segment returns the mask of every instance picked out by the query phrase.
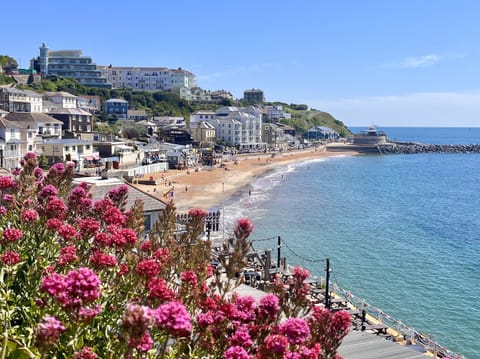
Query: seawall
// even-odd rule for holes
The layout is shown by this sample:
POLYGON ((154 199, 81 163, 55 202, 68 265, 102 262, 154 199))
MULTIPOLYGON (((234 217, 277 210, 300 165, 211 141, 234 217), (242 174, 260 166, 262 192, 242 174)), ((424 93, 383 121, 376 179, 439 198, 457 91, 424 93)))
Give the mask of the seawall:
POLYGON ((338 144, 338 143, 326 145, 326 150, 330 152, 351 151, 355 151, 362 154, 410 154, 433 153, 480 153, 480 144, 427 144, 417 143, 395 142, 388 142, 384 144, 372 145, 338 144))
POLYGON ((376 146, 379 153, 384 154, 406 154, 429 153, 480 153, 480 144, 458 144, 454 145, 450 144, 432 144, 412 143, 392 142, 376 146))

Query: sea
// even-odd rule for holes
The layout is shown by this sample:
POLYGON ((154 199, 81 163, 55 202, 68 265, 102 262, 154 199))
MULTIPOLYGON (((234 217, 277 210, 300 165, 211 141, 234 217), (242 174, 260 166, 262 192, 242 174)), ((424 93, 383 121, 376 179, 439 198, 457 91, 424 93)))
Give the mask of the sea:
MULTIPOLYGON (((381 155, 337 156, 307 161, 279 168, 256 179, 251 185, 251 196, 244 192, 224 203, 224 228, 232 228, 237 218, 251 218, 255 228, 251 238, 257 250, 271 249, 275 261, 278 236, 282 242, 281 255, 286 257, 288 264, 306 267, 313 276, 325 276, 325 258, 329 259, 332 271, 330 277, 332 282, 418 332, 426 334, 444 347, 469 359, 480 358, 480 220, 480 154, 406 154, 400 155, 381 155)), ((377 129, 385 131, 391 140, 438 144, 480 144, 480 128, 432 128, 386 127, 377 129)), ((366 128, 350 128, 355 134, 366 128)))

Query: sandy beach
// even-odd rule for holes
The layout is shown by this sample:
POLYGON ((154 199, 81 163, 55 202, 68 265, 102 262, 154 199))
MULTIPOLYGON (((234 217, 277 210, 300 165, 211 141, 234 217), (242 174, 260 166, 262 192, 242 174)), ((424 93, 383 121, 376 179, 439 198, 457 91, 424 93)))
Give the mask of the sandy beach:
POLYGON ((319 148, 311 148, 303 150, 281 153, 254 155, 238 155, 231 161, 223 161, 223 167, 218 166, 210 170, 203 169, 198 171, 194 169, 184 170, 169 170, 165 172, 147 175, 145 179, 152 177, 162 183, 155 185, 134 184, 136 187, 164 201, 173 200, 176 208, 180 213, 196 207, 207 210, 221 206, 222 202, 235 195, 248 194, 250 184, 258 177, 275 168, 295 162, 318 158, 343 155, 356 155, 356 152, 329 152, 319 148), (173 189, 173 198, 168 192, 173 189))

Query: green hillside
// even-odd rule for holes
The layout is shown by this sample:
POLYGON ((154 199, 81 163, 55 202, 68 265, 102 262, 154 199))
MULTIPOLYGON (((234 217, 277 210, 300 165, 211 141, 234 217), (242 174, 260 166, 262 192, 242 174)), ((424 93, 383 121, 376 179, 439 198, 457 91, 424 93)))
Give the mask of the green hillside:
POLYGON ((295 129, 298 134, 302 134, 315 126, 324 126, 330 128, 340 134, 341 137, 346 137, 352 133, 344 123, 334 118, 331 114, 314 109, 309 109, 307 105, 301 104, 302 105, 277 103, 282 105, 285 111, 289 112, 292 116, 292 119, 286 120, 288 119, 281 120, 282 123, 287 124, 295 128, 295 129))

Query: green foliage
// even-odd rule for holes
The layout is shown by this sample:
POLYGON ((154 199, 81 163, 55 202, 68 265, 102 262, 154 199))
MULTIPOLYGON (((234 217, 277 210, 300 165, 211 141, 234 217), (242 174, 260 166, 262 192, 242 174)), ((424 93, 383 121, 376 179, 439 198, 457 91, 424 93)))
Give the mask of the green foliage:
POLYGON ((13 58, 9 56, 5 55, 0 55, 0 65, 6 73, 8 71, 13 71, 18 69, 18 65, 17 61, 13 58))
POLYGON ((139 125, 134 122, 127 120, 123 121, 121 121, 121 128, 122 136, 127 138, 130 139, 137 139, 143 137, 145 137, 147 133, 147 128, 143 125, 139 125))
POLYGON ((340 134, 341 137, 346 137, 351 134, 351 132, 342 121, 335 119, 331 114, 313 109, 304 109, 306 105, 284 105, 284 110, 292 114, 292 119, 287 119, 281 120, 282 123, 287 124, 295 128, 296 132, 301 135, 307 131, 312 127, 317 126, 324 126, 330 128, 340 134))
POLYGON ((0 85, 10 84, 14 82, 14 80, 9 76, 5 75, 1 73, 0 74, 0 85))

